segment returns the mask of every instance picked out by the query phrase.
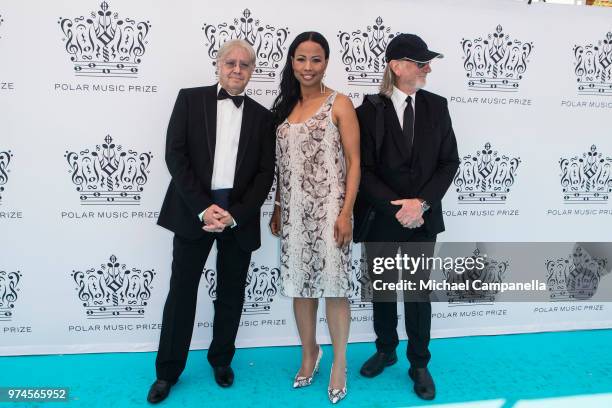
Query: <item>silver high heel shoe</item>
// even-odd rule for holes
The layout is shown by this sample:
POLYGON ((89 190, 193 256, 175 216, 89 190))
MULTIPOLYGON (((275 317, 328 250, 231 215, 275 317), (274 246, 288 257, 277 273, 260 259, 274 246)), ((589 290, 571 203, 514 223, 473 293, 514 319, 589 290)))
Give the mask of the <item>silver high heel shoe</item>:
POLYGON ((318 356, 317 357, 313 371, 311 375, 307 377, 303 376, 299 376, 299 371, 296 373, 293 384, 293 388, 300 388, 308 386, 312 384, 313 379, 314 375, 318 373, 319 369, 319 366, 323 353, 321 346, 319 346, 318 356))
MULTIPOLYGON (((341 389, 334 389, 330 387, 328 387, 328 397, 330 401, 332 404, 336 404, 345 398, 347 394, 346 379, 345 380, 345 386, 341 389)), ((331 370, 330 372, 330 383, 331 381, 331 370)), ((333 369, 333 362, 332 364, 332 371, 333 369)), ((347 370, 345 370, 345 375, 347 372, 347 370)))

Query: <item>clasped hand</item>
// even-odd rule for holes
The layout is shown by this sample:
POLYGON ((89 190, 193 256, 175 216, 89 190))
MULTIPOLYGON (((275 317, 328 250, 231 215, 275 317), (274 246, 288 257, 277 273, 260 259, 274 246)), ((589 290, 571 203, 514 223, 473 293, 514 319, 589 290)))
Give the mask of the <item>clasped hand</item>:
POLYGON ((234 221, 230 213, 217 205, 213 204, 207 208, 204 214, 203 219, 204 225, 202 229, 208 232, 214 232, 218 233, 223 231, 227 227, 232 225, 234 221))
POLYGON ((397 212, 395 216, 398 221, 403 227, 411 229, 417 228, 423 225, 424 221, 422 216, 423 214, 421 203, 418 199, 402 199, 391 201, 391 204, 401 206, 401 208, 397 212))

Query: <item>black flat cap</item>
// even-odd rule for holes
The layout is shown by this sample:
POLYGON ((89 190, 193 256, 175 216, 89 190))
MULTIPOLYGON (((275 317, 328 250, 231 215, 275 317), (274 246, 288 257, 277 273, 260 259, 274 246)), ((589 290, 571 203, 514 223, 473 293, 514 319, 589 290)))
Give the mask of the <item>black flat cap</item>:
POLYGON ((385 54, 386 62, 406 58, 414 61, 423 63, 428 62, 436 58, 443 58, 443 54, 429 50, 426 43, 418 36, 413 34, 399 34, 391 40, 386 49, 385 54))

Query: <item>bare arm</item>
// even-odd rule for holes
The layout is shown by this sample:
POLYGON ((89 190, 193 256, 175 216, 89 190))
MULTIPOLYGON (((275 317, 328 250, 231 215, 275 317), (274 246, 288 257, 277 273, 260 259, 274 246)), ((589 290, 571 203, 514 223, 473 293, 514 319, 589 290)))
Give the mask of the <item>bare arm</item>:
POLYGON ((269 223, 269 226, 272 234, 277 237, 280 237, 280 223, 281 219, 280 214, 280 203, 280 196, 279 179, 278 166, 276 172, 276 188, 274 202, 273 213, 269 223))
POLYGON ((350 99, 344 95, 339 94, 336 99, 334 106, 334 114, 340 134, 347 168, 345 201, 341 212, 350 215, 352 214, 354 204, 360 180, 360 135, 358 119, 354 108, 350 99))
MULTIPOLYGON (((342 223, 348 220, 349 227, 360 179, 360 133, 358 119, 354 108, 350 99, 344 95, 339 94, 336 98, 333 108, 333 119, 337 125, 340 135, 347 169, 346 180, 345 201, 339 217, 343 218, 342 223)), ((343 224, 338 232, 337 240, 341 246, 350 243, 352 232, 352 227, 346 232, 343 224)))

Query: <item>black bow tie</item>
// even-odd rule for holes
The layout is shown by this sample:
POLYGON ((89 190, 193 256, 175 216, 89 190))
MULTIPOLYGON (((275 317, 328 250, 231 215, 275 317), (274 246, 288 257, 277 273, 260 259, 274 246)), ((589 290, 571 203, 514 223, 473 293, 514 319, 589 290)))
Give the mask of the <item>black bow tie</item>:
POLYGON ((229 94, 225 89, 221 88, 218 94, 217 99, 217 100, 221 100, 229 98, 231 99, 237 108, 239 108, 243 102, 244 100, 244 96, 234 96, 229 94))

